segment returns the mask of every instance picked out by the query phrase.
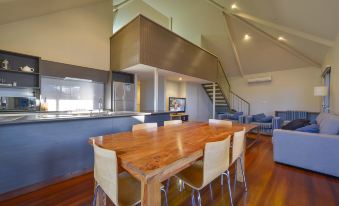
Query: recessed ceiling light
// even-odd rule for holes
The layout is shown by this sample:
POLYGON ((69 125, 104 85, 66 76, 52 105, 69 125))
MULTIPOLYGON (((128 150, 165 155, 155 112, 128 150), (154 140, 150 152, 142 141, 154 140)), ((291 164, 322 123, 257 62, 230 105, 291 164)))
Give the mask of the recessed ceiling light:
POLYGON ((236 3, 233 3, 231 6, 232 11, 233 10, 238 9, 238 5, 237 7, 236 3))
POLYGON ((179 77, 179 80, 182 81, 182 77, 179 77))
POLYGON ((279 41, 286 41, 286 39, 284 37, 280 36, 278 38, 279 41))
POLYGON ((249 34, 245 34, 244 36, 244 40, 246 40, 247 41, 251 39, 251 36, 249 34))

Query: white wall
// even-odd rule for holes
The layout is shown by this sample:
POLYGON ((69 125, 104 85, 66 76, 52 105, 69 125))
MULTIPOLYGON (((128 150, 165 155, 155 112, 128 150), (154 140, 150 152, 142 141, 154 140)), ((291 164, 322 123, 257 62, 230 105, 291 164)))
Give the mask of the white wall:
POLYGON ((138 15, 141 14, 149 18, 159 24, 167 28, 169 28, 169 18, 162 14, 158 11, 153 8, 149 5, 145 3, 141 0, 134 0, 133 2, 129 3, 125 6, 120 9, 119 9, 114 18, 113 32, 117 31, 122 27, 129 22, 138 15))
POLYGON ((169 97, 178 97, 185 98, 186 96, 186 86, 185 82, 180 82, 168 80, 165 80, 165 93, 164 91, 165 97, 165 108, 166 112, 168 110, 169 102, 169 97))
POLYGON ((314 86, 321 85, 321 70, 317 68, 302 68, 298 69, 272 72, 272 82, 266 83, 248 84, 244 78, 238 77, 231 78, 230 81, 233 91, 241 97, 251 103, 251 114, 264 113, 272 116, 276 110, 301 110, 306 111, 319 112, 321 108, 321 98, 313 96, 313 90, 314 86))
POLYGON ((330 92, 331 98, 331 103, 330 108, 333 113, 339 114, 339 34, 336 39, 334 47, 330 50, 325 59, 323 68, 327 67, 325 66, 329 64, 332 68, 331 69, 331 94, 330 92))
POLYGON ((186 112, 189 116, 189 120, 192 121, 208 121, 209 118, 212 118, 213 114, 212 102, 211 101, 204 90, 201 84, 195 83, 186 83, 186 96, 187 100, 186 105, 186 112))
POLYGON ((44 59, 69 64, 99 69, 108 70, 110 61, 109 54, 110 49, 109 38, 112 33, 112 24, 113 20, 112 9, 112 1, 108 0, 103 2, 92 4, 82 7, 62 11, 6 24, 0 26, 0 48, 6 50, 30 54, 42 57, 44 59))
MULTIPOLYGON (((142 112, 153 111, 154 109, 154 79, 152 78, 149 78, 145 79, 139 79, 140 85, 139 84, 140 89, 140 111, 142 112)), ((159 76, 158 81, 158 110, 160 111, 164 111, 165 109, 165 81, 163 77, 159 76)))

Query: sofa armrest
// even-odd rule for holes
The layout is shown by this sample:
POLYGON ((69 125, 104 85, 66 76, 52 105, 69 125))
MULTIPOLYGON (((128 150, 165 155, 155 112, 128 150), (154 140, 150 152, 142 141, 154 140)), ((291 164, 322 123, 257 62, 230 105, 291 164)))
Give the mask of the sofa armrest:
POLYGON ((281 118, 282 117, 273 117, 272 122, 272 128, 273 130, 278 129, 280 129, 282 126, 283 122, 281 118))
POLYGON ((283 163, 307 169, 331 175, 339 177, 339 157, 338 153, 339 143, 339 135, 330 135, 315 133, 310 133, 277 129, 273 133, 273 138, 272 138, 274 154, 274 161, 283 163))
POLYGON ((245 123, 248 124, 252 122, 253 122, 253 116, 246 116, 245 119, 245 123))
POLYGON ((244 124, 246 121, 246 116, 245 115, 241 115, 238 117, 238 121, 240 124, 244 124))

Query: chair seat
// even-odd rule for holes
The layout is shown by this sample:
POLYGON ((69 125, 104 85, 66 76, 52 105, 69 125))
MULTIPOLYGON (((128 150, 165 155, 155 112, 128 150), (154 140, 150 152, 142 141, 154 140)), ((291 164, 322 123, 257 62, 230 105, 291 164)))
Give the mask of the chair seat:
POLYGON ((202 188, 206 185, 202 185, 203 183, 203 161, 201 160, 199 160, 189 167, 177 174, 175 175, 191 187, 197 190, 203 189, 202 188))
POLYGON ((141 199, 141 183, 127 172, 123 172, 119 174, 118 179, 118 197, 119 205, 126 206, 136 205, 136 204, 140 203, 141 199))
MULTIPOLYGON (((126 172, 121 172, 123 173, 119 173, 118 180, 118 191, 119 205, 124 206, 129 206, 139 204, 141 201, 141 185, 140 181, 136 179, 128 173, 126 172)), ((164 185, 161 184, 161 188, 159 189, 164 189, 164 185)))

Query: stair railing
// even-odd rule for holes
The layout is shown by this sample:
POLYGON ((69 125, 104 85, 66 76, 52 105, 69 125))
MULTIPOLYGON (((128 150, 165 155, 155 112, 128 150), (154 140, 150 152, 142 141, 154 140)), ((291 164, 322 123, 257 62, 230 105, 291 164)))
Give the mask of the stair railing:
POLYGON ((218 63, 218 79, 217 77, 218 82, 217 82, 221 90, 224 95, 228 105, 229 105, 230 109, 245 113, 243 114, 245 115, 250 115, 250 103, 236 94, 231 90, 231 87, 228 79, 224 71, 223 67, 220 62, 219 60, 218 63))

